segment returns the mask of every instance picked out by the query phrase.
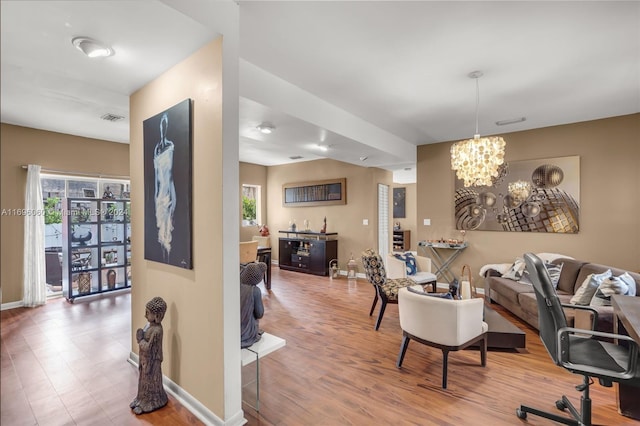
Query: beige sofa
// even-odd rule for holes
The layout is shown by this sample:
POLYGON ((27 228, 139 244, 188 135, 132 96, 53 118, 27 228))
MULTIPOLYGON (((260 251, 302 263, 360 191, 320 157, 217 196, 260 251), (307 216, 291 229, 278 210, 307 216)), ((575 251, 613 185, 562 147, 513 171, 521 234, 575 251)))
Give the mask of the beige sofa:
MULTIPOLYGON (((525 284, 503 277, 504 269, 500 271, 499 264, 481 270, 485 278, 485 296, 491 302, 500 304, 538 330, 538 313, 536 299, 531 285, 525 284)), ((557 292, 562 303, 569 304, 572 297, 590 274, 600 274, 609 269, 615 277, 627 272, 634 278, 636 286, 636 296, 640 296, 640 274, 609 266, 568 258, 557 258, 550 262, 557 265, 563 264, 558 283, 557 292)), ((596 326, 596 331, 613 332, 613 308, 609 306, 590 306, 598 312, 598 322, 596 326)), ((568 322, 578 328, 590 328, 592 316, 588 311, 565 309, 568 322)))

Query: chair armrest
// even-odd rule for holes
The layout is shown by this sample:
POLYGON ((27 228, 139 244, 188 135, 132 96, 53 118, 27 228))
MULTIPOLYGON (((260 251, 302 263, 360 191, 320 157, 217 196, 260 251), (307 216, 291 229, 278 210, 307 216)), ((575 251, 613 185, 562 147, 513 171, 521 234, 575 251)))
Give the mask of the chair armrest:
MULTIPOLYGON (((623 380, 632 379, 636 374, 638 359, 638 345, 631 337, 618 334, 581 329, 570 327, 563 327, 558 330, 557 335, 557 358, 563 367, 572 370, 578 370, 590 374, 607 377, 616 378, 623 380), (569 353, 566 349, 566 344, 563 344, 563 336, 570 334, 569 333, 614 339, 626 341, 629 346, 629 358, 627 367, 624 372, 618 372, 583 364, 574 364, 566 360, 569 353)), ((569 340, 565 338, 565 343, 569 340)))
POLYGON ((487 269, 484 276, 487 277, 501 277, 502 275, 499 271, 489 268, 491 269, 487 269))
POLYGON ((561 304, 562 307, 581 311, 588 311, 593 314, 591 328, 591 330, 595 330, 596 325, 598 320, 598 313, 595 309, 588 306, 581 305, 565 304, 561 304))
POLYGON ((406 266, 405 262, 399 259, 395 258, 392 254, 388 254, 386 259, 387 277, 389 279, 407 278, 406 273, 406 266))

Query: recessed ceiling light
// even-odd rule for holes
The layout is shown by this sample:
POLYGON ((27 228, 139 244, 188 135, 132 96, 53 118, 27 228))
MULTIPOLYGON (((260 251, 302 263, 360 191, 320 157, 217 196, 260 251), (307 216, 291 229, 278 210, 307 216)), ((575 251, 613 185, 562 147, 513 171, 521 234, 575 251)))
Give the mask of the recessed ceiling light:
POLYGON ((499 126, 507 125, 516 123, 523 122, 526 120, 526 117, 518 117, 516 118, 498 121, 495 124, 499 126))
POLYGON ((318 144, 317 147, 322 151, 328 151, 329 147, 328 145, 318 144))
POLYGON ((368 156, 361 156, 359 157, 360 161, 364 161, 363 162, 367 160, 368 158, 368 156))
POLYGON ((72 45, 82 52, 87 56, 91 58, 104 57, 112 56, 115 53, 112 48, 100 42, 90 38, 86 37, 76 37, 72 39, 72 45))
POLYGON ((274 127, 271 123, 265 122, 263 122, 257 126, 257 129, 261 132, 265 134, 269 134, 272 133, 275 129, 275 125, 274 127))
POLYGON ((299 155, 296 155, 288 157, 292 160, 296 160, 304 158, 303 157, 299 155))

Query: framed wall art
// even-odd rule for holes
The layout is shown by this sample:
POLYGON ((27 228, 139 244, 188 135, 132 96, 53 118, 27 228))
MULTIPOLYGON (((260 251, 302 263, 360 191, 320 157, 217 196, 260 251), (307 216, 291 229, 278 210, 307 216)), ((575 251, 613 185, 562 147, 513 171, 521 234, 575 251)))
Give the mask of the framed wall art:
POLYGON ((187 99, 143 121, 144 165, 145 259, 192 270, 192 104, 191 99, 187 99))
POLYGON ((580 163, 579 156, 570 156, 534 160, 516 161, 503 164, 499 170, 499 174, 493 181, 493 186, 473 187, 464 187, 462 180, 456 179, 454 196, 456 230, 487 230, 520 232, 579 233, 580 192, 580 163))
POLYGON ((393 218, 406 218, 405 206, 406 192, 406 188, 403 187, 399 188, 393 188, 393 218))
POLYGON ((283 207, 289 207, 313 206, 328 205, 341 205, 346 204, 346 178, 324 180, 283 184, 283 207))

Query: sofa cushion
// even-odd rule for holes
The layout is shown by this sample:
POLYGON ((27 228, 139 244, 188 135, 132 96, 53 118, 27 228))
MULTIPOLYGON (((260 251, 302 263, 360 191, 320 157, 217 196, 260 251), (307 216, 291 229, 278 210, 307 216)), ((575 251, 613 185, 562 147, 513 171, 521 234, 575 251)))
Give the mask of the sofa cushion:
POLYGON ((562 264, 562 270, 558 281, 557 290, 573 294, 580 286, 584 279, 584 277, 576 287, 576 280, 583 266, 586 262, 569 258, 558 258, 550 262, 557 265, 562 264))
POLYGON ((535 293, 521 293, 518 297, 518 302, 522 310, 529 313, 535 314, 536 318, 538 315, 538 308, 535 293))
MULTIPOLYGON (((613 329, 614 315, 612 306, 592 306, 591 308, 595 309, 598 314, 598 319, 595 327, 595 331, 598 331, 612 333, 613 329)), ((575 315, 575 328, 590 329, 592 328, 593 315, 590 311, 576 310, 575 315)), ((600 340, 604 340, 611 341, 611 339, 603 338, 597 338, 600 340)))
POLYGON ((513 280, 500 277, 490 277, 489 280, 491 292, 497 292, 505 298, 516 304, 518 303, 518 295, 521 293, 533 293, 533 288, 531 285, 523 284, 513 280))
POLYGON ((438 279, 437 278, 435 274, 428 272, 419 271, 414 275, 409 276, 409 278, 419 284, 426 284, 434 282, 438 279))
MULTIPOLYGON (((534 317, 538 317, 538 308, 535 293, 520 293, 518 296, 518 301, 521 308, 523 312, 527 313, 534 317)), ((573 309, 564 309, 568 325, 572 325, 574 321, 574 314, 573 309)), ((558 297, 562 304, 568 304, 571 295, 564 293, 558 293, 558 297)))

